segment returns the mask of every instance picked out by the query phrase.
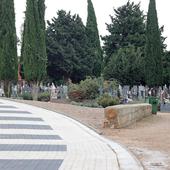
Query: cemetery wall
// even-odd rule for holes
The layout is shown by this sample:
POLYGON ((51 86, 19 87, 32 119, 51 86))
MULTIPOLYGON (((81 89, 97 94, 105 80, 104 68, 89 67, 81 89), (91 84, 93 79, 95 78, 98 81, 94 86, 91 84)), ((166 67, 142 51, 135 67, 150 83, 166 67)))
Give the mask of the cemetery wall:
POLYGON ((115 128, 121 128, 126 127, 140 120, 145 117, 150 116, 152 113, 152 108, 150 104, 145 103, 143 104, 130 104, 122 105, 110 106, 106 108, 105 109, 105 115, 106 121, 104 122, 104 126, 105 128, 107 123, 107 126, 115 128))

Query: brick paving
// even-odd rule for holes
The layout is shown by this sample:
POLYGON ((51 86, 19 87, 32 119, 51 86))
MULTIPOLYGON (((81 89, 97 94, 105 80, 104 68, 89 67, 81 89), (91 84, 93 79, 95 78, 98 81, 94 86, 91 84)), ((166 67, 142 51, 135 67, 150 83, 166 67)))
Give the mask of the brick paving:
POLYGON ((127 170, 137 170, 143 169, 138 162, 134 159, 132 155, 119 145, 111 141, 106 140, 88 128, 73 120, 57 113, 36 107, 0 99, 0 169, 7 170, 79 170, 116 170, 120 169, 127 170))

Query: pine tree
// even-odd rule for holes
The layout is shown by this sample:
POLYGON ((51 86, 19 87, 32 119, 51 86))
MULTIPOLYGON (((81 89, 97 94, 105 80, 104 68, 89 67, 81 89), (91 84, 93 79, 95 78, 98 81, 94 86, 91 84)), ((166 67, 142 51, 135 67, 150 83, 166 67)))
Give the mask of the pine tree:
POLYGON ((4 82, 4 88, 5 94, 8 98, 10 96, 11 90, 11 85, 12 81, 16 81, 17 79, 17 67, 18 69, 17 62, 17 40, 15 24, 15 18, 14 5, 14 1, 12 0, 1 0, 0 5, 0 19, 1 17, 0 24, 0 80, 4 82))
POLYGON ((23 37, 22 54, 21 58, 23 59, 24 73, 25 80, 26 80, 32 84, 34 88, 33 89, 34 98, 36 101, 37 95, 37 89, 41 81, 45 78, 46 74, 46 69, 47 57, 46 53, 45 36, 45 20, 44 22, 45 7, 44 0, 27 0, 26 12, 24 28, 24 32, 23 37))
POLYGON ((103 62, 103 53, 100 44, 99 34, 97 24, 95 12, 93 5, 91 0, 88 0, 88 14, 86 26, 86 32, 88 39, 89 53, 91 56, 93 60, 93 75, 96 76, 100 76, 102 68, 103 62))
POLYGON ((155 0, 150 0, 148 12, 147 17, 146 35, 146 39, 145 58, 145 74, 146 82, 149 87, 156 87, 160 85, 162 85, 162 47, 160 33, 158 23, 157 13, 156 9, 156 5, 155 0))

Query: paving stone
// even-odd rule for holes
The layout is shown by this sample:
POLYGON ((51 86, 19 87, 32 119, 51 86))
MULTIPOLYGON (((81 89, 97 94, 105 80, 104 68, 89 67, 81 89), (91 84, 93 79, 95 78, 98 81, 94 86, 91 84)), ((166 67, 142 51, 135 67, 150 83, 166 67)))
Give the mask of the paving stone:
POLYGON ((22 159, 16 160, 11 160, 7 159, 7 160, 0 159, 0 169, 7 170, 58 170, 61 165, 63 161, 64 160, 57 159, 59 160, 53 160, 43 159, 39 160, 29 159, 28 160, 26 159, 20 160, 22 159))
POLYGON ((52 130, 52 128, 48 125, 39 125, 25 124, 0 124, 0 129, 32 129, 47 130, 52 130))
POLYGON ((34 144, 36 145, 30 144, 0 144, 0 151, 42 151, 40 152, 45 151, 46 153, 46 151, 50 152, 61 151, 67 151, 67 146, 65 145, 54 145, 38 144, 34 144))
POLYGON ((7 116, 0 116, 0 120, 18 120, 31 121, 44 121, 44 120, 40 118, 26 117, 21 117, 7 116))
POLYGON ((32 139, 47 140, 61 140, 62 138, 60 136, 56 135, 36 135, 22 134, 0 134, 0 139, 32 139))
POLYGON ((11 113, 24 114, 33 114, 31 112, 18 110, 0 110, 0 113, 11 113))

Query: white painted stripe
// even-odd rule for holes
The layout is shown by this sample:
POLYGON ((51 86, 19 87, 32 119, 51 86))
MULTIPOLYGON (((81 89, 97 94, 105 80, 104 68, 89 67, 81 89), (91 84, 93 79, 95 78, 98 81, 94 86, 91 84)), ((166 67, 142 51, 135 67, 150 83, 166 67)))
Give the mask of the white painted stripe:
POLYGON ((51 145, 55 144, 58 145, 63 144, 61 145, 66 145, 66 143, 62 140, 41 140, 27 139, 0 139, 0 145, 3 144, 43 144, 41 145, 46 144, 51 145))
POLYGON ((40 135, 58 135, 59 133, 55 130, 41 130, 35 129, 37 130, 27 129, 0 129, 0 134, 28 134, 37 135, 35 134, 40 135))
POLYGON ((67 152, 41 152, 41 151, 39 152, 35 151, 37 152, 25 151, 27 152, 19 151, 3 151, 1 152, 0 153, 0 159, 64 159, 67 152))

